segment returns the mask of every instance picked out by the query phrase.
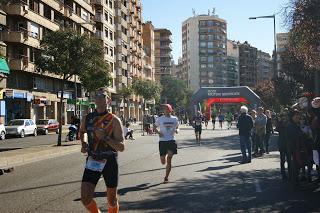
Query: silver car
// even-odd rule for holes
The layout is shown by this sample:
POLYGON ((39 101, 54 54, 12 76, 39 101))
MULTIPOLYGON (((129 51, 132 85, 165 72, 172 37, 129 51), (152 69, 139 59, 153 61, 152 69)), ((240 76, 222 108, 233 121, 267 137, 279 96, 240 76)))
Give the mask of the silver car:
POLYGON ((33 120, 31 119, 16 119, 9 121, 8 125, 5 126, 7 136, 8 135, 14 135, 19 136, 22 138, 26 136, 24 135, 32 135, 37 136, 37 127, 33 120))

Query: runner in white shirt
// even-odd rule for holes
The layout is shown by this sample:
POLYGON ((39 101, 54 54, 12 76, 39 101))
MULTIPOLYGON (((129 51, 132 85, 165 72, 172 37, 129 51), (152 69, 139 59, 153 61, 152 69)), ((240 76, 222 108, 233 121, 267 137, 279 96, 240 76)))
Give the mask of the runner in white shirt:
POLYGON ((161 105, 161 106, 164 111, 164 115, 158 118, 155 123, 156 128, 155 130, 159 135, 159 145, 160 159, 162 164, 165 165, 166 163, 166 174, 164 179, 164 183, 167 183, 169 181, 168 178, 171 170, 171 166, 172 158, 174 154, 177 154, 177 144, 175 140, 175 134, 178 133, 178 128, 179 124, 178 119, 177 117, 171 115, 171 114, 173 110, 171 106, 172 105, 166 104, 161 105))

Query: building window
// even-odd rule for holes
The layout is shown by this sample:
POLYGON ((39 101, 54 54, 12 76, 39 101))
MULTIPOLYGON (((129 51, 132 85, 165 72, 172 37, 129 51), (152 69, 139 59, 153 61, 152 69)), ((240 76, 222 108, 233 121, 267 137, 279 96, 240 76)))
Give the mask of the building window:
POLYGON ((207 57, 200 57, 200 61, 202 62, 206 62, 207 61, 207 57))
POLYGON ((109 32, 110 40, 113 40, 113 32, 110 30, 109 32))
POLYGON ((112 26, 113 22, 113 19, 111 15, 109 17, 109 22, 112 26))
POLYGON ((206 35, 200 35, 200 39, 201 41, 206 40, 206 35))
POLYGON ((89 21, 89 13, 87 11, 83 10, 82 11, 81 18, 85 20, 85 21, 89 21))
POLYGON ((206 47, 206 42, 200 42, 200 47, 206 47))
POLYGON ((114 55, 113 47, 110 47, 110 56, 113 57, 114 55))
POLYGON ((30 34, 31 32, 31 37, 38 39, 39 37, 39 25, 31 22, 31 30, 30 34))
POLYGON ((202 64, 201 63, 200 68, 206 68, 208 66, 206 64, 202 64))
POLYGON ((208 35, 208 41, 213 41, 214 40, 214 36, 212 35, 208 35))
POLYGON ((208 63, 212 63, 214 60, 213 61, 213 56, 208 56, 207 60, 208 58, 208 63))
POLYGON ((109 35, 108 28, 105 28, 104 32, 105 30, 105 37, 108 38, 109 38, 109 35))
POLYGON ((206 26, 206 24, 207 26, 206 21, 199 21, 200 28, 201 27, 206 26))
POLYGON ((213 42, 209 42, 207 43, 208 47, 209 48, 213 48, 213 42))
POLYGON ((109 6, 112 10, 113 8, 113 0, 109 0, 109 6))
POLYGON ((109 22, 108 21, 109 14, 108 13, 108 12, 105 12, 104 16, 105 14, 105 21, 109 22))
POLYGON ((208 21, 207 24, 209 27, 214 26, 214 21, 208 21))

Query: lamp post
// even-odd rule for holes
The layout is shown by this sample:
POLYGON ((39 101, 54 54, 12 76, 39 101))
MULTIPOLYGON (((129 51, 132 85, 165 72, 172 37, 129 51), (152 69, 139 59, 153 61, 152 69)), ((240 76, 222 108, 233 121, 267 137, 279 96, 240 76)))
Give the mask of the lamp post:
POLYGON ((276 40, 276 27, 275 18, 275 14, 267 16, 250 17, 249 16, 249 20, 253 20, 263 18, 271 18, 273 19, 274 35, 274 47, 273 64, 273 77, 274 79, 277 75, 277 57, 276 40))

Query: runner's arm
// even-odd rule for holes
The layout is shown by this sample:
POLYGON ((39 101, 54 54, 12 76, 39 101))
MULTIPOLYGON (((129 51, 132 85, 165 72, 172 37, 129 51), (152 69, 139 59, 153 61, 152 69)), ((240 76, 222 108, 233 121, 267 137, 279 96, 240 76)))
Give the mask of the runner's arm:
POLYGON ((84 139, 84 135, 86 132, 86 126, 85 128, 86 124, 85 125, 86 121, 86 117, 85 115, 82 119, 82 121, 80 127, 80 131, 79 129, 80 134, 81 146, 82 144, 81 151, 83 153, 84 153, 88 150, 86 150, 88 145, 86 141, 84 139))
POLYGON ((113 137, 111 138, 107 136, 105 139, 106 143, 116 150, 117 151, 123 152, 124 150, 124 139, 123 130, 121 122, 119 118, 115 116, 112 121, 113 125, 113 137))

